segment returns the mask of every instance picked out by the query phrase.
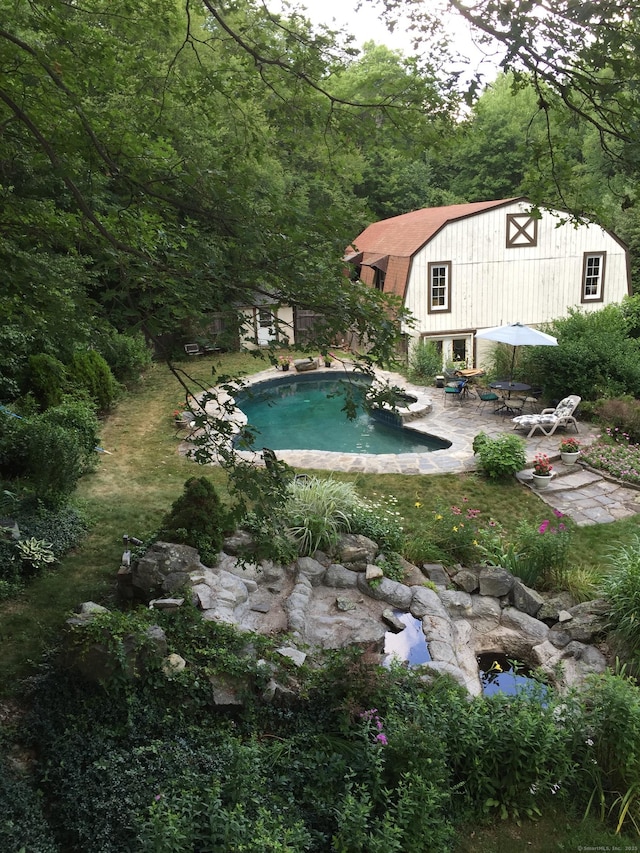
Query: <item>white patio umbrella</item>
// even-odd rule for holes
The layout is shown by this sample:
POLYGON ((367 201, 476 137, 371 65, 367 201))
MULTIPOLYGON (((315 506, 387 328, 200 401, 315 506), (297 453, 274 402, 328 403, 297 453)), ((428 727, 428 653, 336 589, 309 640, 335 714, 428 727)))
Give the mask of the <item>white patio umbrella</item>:
POLYGON ((555 337, 531 327, 518 323, 514 323, 487 329, 476 333, 475 338, 504 343, 513 346, 513 352, 511 366, 511 379, 515 360, 516 346, 557 346, 558 342, 555 337))

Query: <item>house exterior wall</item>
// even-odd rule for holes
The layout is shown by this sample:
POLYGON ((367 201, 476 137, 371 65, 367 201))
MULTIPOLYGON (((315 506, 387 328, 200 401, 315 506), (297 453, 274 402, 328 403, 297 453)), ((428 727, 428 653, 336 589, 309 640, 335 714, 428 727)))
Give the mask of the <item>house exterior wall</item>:
POLYGON ((571 222, 558 226, 561 217, 545 211, 537 224, 536 244, 507 248, 507 215, 526 213, 530 206, 525 200, 448 223, 413 257, 404 304, 418 321, 415 328, 403 328, 412 337, 464 334, 471 338, 476 330, 513 322, 537 325, 568 315, 569 308, 580 308, 586 311, 599 310, 603 305, 620 302, 629 292, 628 258, 625 246, 597 224, 585 224, 575 227, 571 222), (585 253, 606 252, 604 285, 601 300, 588 303, 582 302, 584 261, 585 253), (450 303, 446 311, 429 311, 429 263, 450 264, 450 303))
POLYGON ((277 342, 283 345, 294 345, 293 307, 287 306, 281 306, 273 304, 265 304, 261 306, 244 307, 240 310, 243 320, 241 342, 242 347, 251 350, 259 349, 266 346, 270 340, 276 341, 276 328, 277 330, 277 342), (259 314, 260 310, 271 311, 277 319, 277 323, 259 330, 259 314))

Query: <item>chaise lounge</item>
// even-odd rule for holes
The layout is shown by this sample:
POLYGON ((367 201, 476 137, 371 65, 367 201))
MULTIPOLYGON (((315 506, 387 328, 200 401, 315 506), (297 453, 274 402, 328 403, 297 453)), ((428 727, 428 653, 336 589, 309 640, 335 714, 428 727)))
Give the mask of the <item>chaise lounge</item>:
POLYGON ((552 436, 558 428, 564 428, 570 425, 575 427, 576 432, 578 432, 578 424, 573 414, 581 401, 581 397, 574 395, 569 395, 559 402, 555 408, 544 408, 540 414, 528 414, 520 415, 512 419, 514 424, 514 429, 528 429, 527 438, 531 437, 538 429, 546 436, 552 436))

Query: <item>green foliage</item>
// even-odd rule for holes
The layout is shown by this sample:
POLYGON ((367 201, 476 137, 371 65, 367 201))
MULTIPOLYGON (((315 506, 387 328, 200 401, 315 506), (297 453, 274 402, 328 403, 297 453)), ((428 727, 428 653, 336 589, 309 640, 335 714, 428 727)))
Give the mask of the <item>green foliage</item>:
POLYGON ((602 590, 610 606, 609 627, 616 637, 619 638, 630 655, 640 660, 640 538, 637 534, 632 536, 628 542, 612 551, 609 562, 611 569, 603 579, 602 590))
POLYGON ((282 509, 282 521, 297 544, 299 553, 307 556, 318 549, 332 550, 338 540, 340 533, 351 531, 351 516, 359 506, 360 500, 352 483, 338 481, 330 478, 321 479, 313 477, 305 480, 296 480, 290 485, 287 499, 282 509))
POLYGON ((598 440, 581 451, 581 457, 588 465, 607 473, 620 480, 640 486, 640 445, 631 442, 627 434, 622 432, 617 428, 606 428, 598 440))
POLYGON ((25 456, 23 473, 32 485, 38 497, 51 506, 64 502, 73 491, 86 466, 86 454, 77 433, 49 420, 46 413, 25 423, 17 438, 24 442, 23 449, 25 456))
POLYGON ((474 454, 478 456, 480 469, 488 478, 499 480, 514 476, 519 471, 525 467, 526 463, 525 449, 526 445, 521 437, 511 434, 502 434, 492 439, 484 433, 480 433, 474 438, 473 445, 474 454))
POLYGON ((478 561, 480 554, 480 542, 484 523, 480 518, 480 510, 469 507, 449 506, 441 505, 434 511, 425 513, 425 518, 414 535, 410 537, 405 550, 407 558, 418 565, 425 562, 442 562, 447 565, 458 563, 470 565, 478 561))
POLYGON ((618 398, 611 398, 598 401, 595 407, 595 412, 599 420, 614 439, 618 436, 625 439, 630 443, 640 444, 640 401, 630 396, 625 396, 618 398))
POLYGON ((582 762, 585 771, 593 786, 587 807, 587 812, 592 810, 603 820, 614 824, 617 833, 627 828, 640 836, 640 751, 638 747, 640 739, 640 691, 636 681, 627 677, 623 669, 615 673, 607 671, 600 676, 590 678, 586 693, 586 753, 582 762))
POLYGON ((69 431, 77 440, 84 458, 82 463, 83 472, 94 469, 97 459, 96 448, 99 443, 99 433, 100 427, 94 406, 90 401, 64 398, 60 404, 45 411, 40 418, 43 423, 60 426, 69 431))
MULTIPOLYGON (((370 503, 361 498, 361 502, 352 509, 350 515, 351 532, 366 536, 377 543, 382 552, 403 552, 405 536, 397 510, 388 505, 384 505, 379 501, 370 503)), ((394 498, 390 497, 387 502, 392 502, 394 498)))
POLYGON ((52 543, 32 537, 31 538, 19 540, 16 545, 21 561, 29 566, 32 572, 37 572, 41 570, 46 566, 55 563, 55 556, 52 547, 52 543))
POLYGON ((170 511, 165 517, 158 533, 158 538, 165 541, 188 545, 198 549, 202 561, 208 565, 215 565, 228 523, 228 515, 213 484, 205 477, 196 478, 192 477, 185 482, 183 494, 175 500, 170 511))
POLYGON ((628 336, 628 323, 619 305, 610 305, 598 311, 586 312, 571 309, 568 317, 555 320, 547 330, 558 339, 558 347, 522 347, 521 366, 530 383, 543 387, 547 399, 561 399, 568 394, 576 394, 588 401, 628 394, 640 397, 640 340, 628 336))
POLYGON ((112 329, 98 337, 98 348, 101 354, 105 359, 117 381, 125 383, 134 382, 140 378, 141 373, 152 364, 152 351, 144 337, 141 333, 120 333, 112 329))
POLYGON ((409 356, 409 378, 413 381, 422 384, 432 384, 435 376, 439 374, 442 370, 442 355, 433 341, 426 341, 421 338, 412 349, 409 356))
POLYGON ((0 850, 21 853, 59 853, 59 848, 54 839, 50 826, 44 813, 42 798, 34 788, 27 774, 16 769, 15 763, 5 752, 5 745, 0 746, 0 801, 2 805, 2 819, 0 823, 0 850))
POLYGON ((119 389, 116 381, 107 362, 102 355, 95 350, 79 350, 74 352, 69 369, 70 377, 75 386, 88 394, 100 412, 106 412, 112 407, 117 397, 119 389))
POLYGON ((68 380, 67 371, 63 363, 53 356, 43 353, 37 353, 29 357, 28 368, 28 391, 32 393, 38 401, 42 410, 60 404, 67 387, 68 380))
POLYGON ((79 544, 87 533, 87 519, 79 508, 66 502, 52 508, 37 501, 26 499, 20 505, 16 513, 21 532, 26 536, 46 540, 51 543, 51 548, 57 560, 79 544))

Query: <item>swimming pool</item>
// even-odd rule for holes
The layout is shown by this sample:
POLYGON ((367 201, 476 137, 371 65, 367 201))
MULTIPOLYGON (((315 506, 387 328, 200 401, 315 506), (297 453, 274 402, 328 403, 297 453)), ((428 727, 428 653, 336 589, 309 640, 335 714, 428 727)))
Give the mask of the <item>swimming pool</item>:
POLYGON ((354 398, 361 402, 369 382, 368 377, 336 372, 330 376, 288 375, 257 383, 240 393, 236 398, 237 405, 245 414, 255 436, 251 442, 251 449, 259 449, 266 446, 274 450, 322 450, 358 454, 374 454, 424 453, 449 448, 452 442, 437 437, 399 426, 381 422, 364 411, 358 410, 355 420, 349 420, 343 408, 345 404, 344 389, 349 388, 354 398))

